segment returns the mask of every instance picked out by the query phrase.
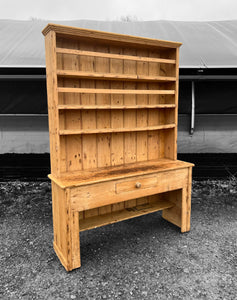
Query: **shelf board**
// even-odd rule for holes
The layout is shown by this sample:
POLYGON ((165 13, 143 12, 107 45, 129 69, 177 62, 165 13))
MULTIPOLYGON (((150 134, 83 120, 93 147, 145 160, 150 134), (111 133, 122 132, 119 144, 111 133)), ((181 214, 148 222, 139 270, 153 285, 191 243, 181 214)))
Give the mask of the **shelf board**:
POLYGON ((91 79, 112 80, 117 80, 132 81, 136 81, 157 82, 175 82, 176 78, 175 77, 165 76, 148 76, 132 74, 128 74, 108 73, 101 73, 95 72, 93 73, 80 71, 62 70, 58 70, 56 74, 60 77, 67 78, 82 78, 91 79))
POLYGON ((88 134, 107 133, 111 133, 130 132, 151 131, 165 129, 175 128, 175 124, 167 124, 165 125, 161 125, 145 127, 124 128, 111 128, 91 129, 83 129, 75 130, 77 129, 69 130, 70 129, 64 130, 59 130, 59 135, 69 135, 84 134, 88 134))
POLYGON ((131 208, 127 208, 123 210, 102 215, 90 217, 79 221, 79 225, 80 231, 83 231, 92 229, 100 227, 106 225, 129 219, 137 217, 151 213, 157 212, 157 211, 173 207, 175 205, 171 202, 167 201, 162 200, 164 201, 158 201, 154 203, 146 204, 131 208))
POLYGON ((80 88, 72 88, 62 87, 58 87, 57 90, 60 93, 73 93, 92 94, 127 94, 150 95, 169 94, 175 94, 175 91, 173 90, 136 90, 116 89, 106 89, 80 88))
POLYGON ((174 104, 164 104, 144 105, 76 105, 72 104, 70 105, 59 105, 56 107, 60 110, 103 110, 109 110, 130 109, 150 109, 159 108, 163 109, 168 108, 174 108, 177 106, 174 104))
POLYGON ((106 53, 89 51, 72 49, 62 48, 56 48, 56 53, 64 54, 79 55, 87 56, 98 57, 104 58, 113 59, 130 60, 143 62, 158 63, 171 64, 175 64, 177 60, 171 59, 158 58, 150 57, 135 56, 129 55, 116 54, 110 53, 106 53))

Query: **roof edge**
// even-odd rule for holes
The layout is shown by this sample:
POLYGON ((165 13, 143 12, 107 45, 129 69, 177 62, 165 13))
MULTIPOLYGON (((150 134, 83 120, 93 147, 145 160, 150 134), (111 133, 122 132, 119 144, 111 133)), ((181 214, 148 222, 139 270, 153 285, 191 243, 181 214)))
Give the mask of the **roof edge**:
MULTIPOLYGON (((216 65, 205 67, 207 66, 201 65, 183 65, 179 65, 179 69, 237 69, 237 65, 216 65)), ((0 68, 46 68, 46 66, 44 65, 0 65, 0 68)))
POLYGON ((237 68, 237 65, 208 65, 208 67, 204 65, 181 65, 180 63, 179 68, 182 69, 206 69, 204 70, 213 69, 232 69, 237 68))

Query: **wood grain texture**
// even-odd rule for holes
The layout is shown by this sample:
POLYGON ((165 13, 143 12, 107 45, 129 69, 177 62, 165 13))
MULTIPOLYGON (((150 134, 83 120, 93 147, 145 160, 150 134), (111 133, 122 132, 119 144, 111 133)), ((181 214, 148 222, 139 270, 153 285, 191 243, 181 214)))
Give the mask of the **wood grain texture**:
POLYGON ((51 31, 45 38, 45 54, 47 69, 46 68, 47 84, 47 93, 48 105, 49 127, 50 145, 50 149, 51 157, 50 155, 51 169, 51 173, 59 175, 60 173, 60 142, 58 134, 58 128, 59 120, 58 113, 56 107, 58 104, 57 81, 56 70, 57 65, 56 60, 56 36, 55 32, 51 31))
POLYGON ((56 52, 59 53, 64 54, 62 53, 76 55, 90 56, 106 58, 114 59, 119 60, 126 60, 142 62, 155 62, 162 63, 175 64, 175 60, 173 59, 156 58, 150 57, 145 56, 147 55, 135 56, 128 55, 109 53, 100 52, 86 51, 74 49, 56 48, 56 52))
POLYGON ((80 267, 80 231, 87 230, 161 210, 163 218, 181 228, 181 233, 190 230, 191 197, 191 176, 192 164, 177 161, 178 68, 180 43, 129 36, 53 24, 49 24, 43 31, 45 37, 50 145, 51 165, 52 197, 54 237, 54 250, 67 271, 80 267))
MULTIPOLYGON (((173 128, 175 127, 175 126, 174 122, 173 124, 169 124, 153 126, 141 127, 137 127, 109 128, 102 128, 92 129, 88 128, 84 129, 75 129, 61 130, 59 131, 59 135, 87 134, 88 135, 99 133, 112 133, 125 132, 129 132, 129 133, 128 137, 130 141, 129 134, 131 137, 132 133, 130 132, 143 131, 157 131, 157 130, 173 128)), ((127 156, 131 155, 130 156, 130 160, 129 158, 124 162, 129 163, 136 159, 131 156, 132 155, 136 155, 131 153, 129 154, 128 154, 131 149, 132 145, 128 144, 127 148, 128 148, 127 156)), ((126 121, 125 125, 130 126, 134 126, 134 121, 132 125, 132 119, 128 118, 126 121)), ((158 159, 157 155, 154 156, 156 157, 150 157, 150 159, 158 159)), ((135 147, 135 140, 133 146, 135 147)), ((134 151, 133 153, 135 153, 135 149, 134 151)), ((132 139, 135 139, 135 135, 134 138, 132 139)), ((156 142, 157 144, 157 139, 156 142)))
POLYGON ((116 94, 133 95, 137 95, 135 94, 142 95, 148 95, 171 94, 175 94, 175 91, 173 90, 158 90, 160 89, 154 90, 145 90, 125 89, 94 89, 92 85, 92 88, 76 88, 64 87, 60 87, 56 90, 60 93, 80 93, 84 95, 85 94, 92 94, 90 95, 97 94, 116 94))
MULTIPOLYGON (((111 136, 111 165, 114 166, 124 164, 124 134, 122 133, 114 132, 111 136)), ((123 128, 124 124, 124 110, 119 110, 117 111, 111 111, 111 129, 119 128, 123 128)), ((110 62, 110 72, 115 73, 120 73, 120 74, 124 72, 124 66, 120 59, 111 59, 110 62)), ((124 95, 120 94, 111 94, 111 105, 116 106, 114 105, 124 106, 124 95)), ((111 89, 123 89, 125 83, 118 81, 116 82, 112 81, 111 84, 111 89)), ((117 47, 113 46, 110 46, 110 53, 117 56, 122 55, 123 51, 117 47)))
POLYGON ((79 220, 78 222, 79 212, 73 212, 70 208, 70 202, 69 195, 70 191, 61 189, 58 185, 52 182, 52 198, 53 214, 54 236, 54 248, 61 262, 67 271, 80 267, 80 254, 79 229, 79 220))
MULTIPOLYGON (((82 138, 79 136, 71 136, 69 137, 64 137, 64 141, 61 136, 62 143, 62 147, 64 146, 65 151, 66 165, 66 169, 68 172, 76 170, 82 170, 82 138)), ((82 120, 81 111, 76 111, 70 112, 64 111, 66 112, 62 112, 64 117, 64 130, 71 129, 75 129, 82 128, 82 120)), ((62 58, 62 65, 64 69, 78 70, 80 62, 79 58, 74 58, 70 55, 64 55, 62 58)), ((77 105, 81 103, 81 94, 64 94, 64 103, 69 103, 73 105, 77 105)), ((69 79, 65 78, 62 86, 66 86, 79 88, 80 84, 79 80, 75 79, 69 79)), ((79 41, 74 41, 66 40, 61 42, 64 47, 79 47, 79 41)))
POLYGON ((103 41, 106 43, 110 42, 111 43, 118 44, 116 43, 123 44, 133 46, 142 46, 146 45, 146 47, 160 47, 175 48, 179 47, 183 44, 178 42, 160 40, 148 38, 137 37, 128 35, 112 33, 104 32, 96 30, 85 29, 62 25, 54 24, 50 23, 41 31, 45 36, 51 31, 52 31, 62 36, 73 38, 85 38, 93 40, 94 44, 98 41, 103 41))
POLYGON ((193 164, 177 160, 176 161, 168 159, 161 159, 157 160, 153 160, 149 161, 132 163, 132 164, 114 166, 107 168, 101 168, 95 172, 95 169, 91 170, 84 170, 79 172, 65 173, 62 177, 58 178, 52 174, 49 175, 49 178, 59 185, 62 188, 72 187, 84 185, 88 185, 93 183, 97 183, 116 179, 133 177, 133 176, 150 174, 155 173, 164 173, 168 171, 175 170, 184 169, 195 166, 193 164))
MULTIPOLYGON (((135 105, 103 105, 105 104, 99 105, 72 105, 74 104, 68 105, 59 105, 56 107, 60 110, 80 110, 84 109, 86 110, 90 109, 94 110, 103 110, 108 109, 113 110, 117 109, 121 110, 130 109, 143 109, 164 108, 174 108, 176 107, 175 104, 156 104, 152 105, 144 104, 140 104, 142 101, 146 95, 138 97, 137 96, 138 101, 136 102, 140 103, 135 105)), ((141 121, 144 119, 144 112, 142 112, 141 115, 142 116, 138 118, 140 122, 140 123, 144 123, 144 122, 141 121)), ((146 124, 147 126, 147 122, 145 120, 145 126, 146 124)))
MULTIPOLYGON (((77 78, 98 79, 104 80, 106 81, 111 80, 134 81, 141 82, 139 81, 158 82, 171 82, 176 80, 176 77, 162 76, 147 76, 134 74, 128 74, 108 73, 110 72, 104 73, 94 72, 94 73, 78 71, 58 70, 57 72, 57 76, 61 78, 72 78, 76 79, 77 78)), ((101 58, 101 60, 106 60, 106 58, 101 58)), ((105 65, 103 64, 101 63, 101 65, 105 65)), ((97 60, 99 60, 98 57, 97 60)))
MULTIPOLYGON (((121 181, 114 181, 114 180, 92 184, 88 190, 88 185, 76 187, 71 190, 71 209, 75 211, 79 211, 88 210, 94 208, 100 207, 104 205, 113 204, 129 200, 169 191, 180 189, 186 184, 187 180, 187 172, 184 168, 180 170, 178 170, 159 173, 154 175, 157 179, 157 184, 148 185, 144 188, 138 189, 135 188, 132 190, 116 193, 116 184, 124 183, 124 186, 126 181, 130 181, 131 179, 121 179, 121 181)), ((150 175, 141 175, 139 176, 134 176, 133 179, 134 183, 139 182, 149 181, 150 175)), ((130 182, 126 184, 130 186, 130 182)))
POLYGON ((106 214, 103 214, 97 217, 94 217, 88 218, 80 222, 80 231, 83 231, 100 227, 106 225, 129 219, 132 218, 155 212, 161 210, 166 209, 173 206, 173 203, 172 203, 168 201, 158 201, 157 203, 149 204, 145 204, 139 205, 133 208, 132 207, 126 208, 125 209, 110 213, 106 214))

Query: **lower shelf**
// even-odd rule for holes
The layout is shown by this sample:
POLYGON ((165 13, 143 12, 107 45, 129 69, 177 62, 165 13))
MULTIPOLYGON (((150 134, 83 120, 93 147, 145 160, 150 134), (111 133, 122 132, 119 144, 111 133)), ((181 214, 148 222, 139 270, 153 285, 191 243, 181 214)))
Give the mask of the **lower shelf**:
POLYGON ((110 213, 97 216, 95 216, 80 220, 80 231, 83 231, 91 229, 114 223, 132 218, 155 212, 161 210, 169 208, 174 206, 175 205, 171 202, 167 201, 159 201, 155 203, 151 203, 134 207, 110 213))

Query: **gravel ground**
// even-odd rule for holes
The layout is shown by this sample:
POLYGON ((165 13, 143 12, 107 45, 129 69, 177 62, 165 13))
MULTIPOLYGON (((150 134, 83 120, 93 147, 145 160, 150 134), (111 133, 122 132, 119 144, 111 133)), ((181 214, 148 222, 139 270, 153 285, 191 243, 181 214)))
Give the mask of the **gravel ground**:
POLYGON ((179 229, 162 219, 159 212, 89 231, 81 233, 81 251, 82 267, 71 272, 67 273, 61 265, 53 250, 52 243, 53 239, 51 205, 51 194, 49 182, 0 182, 1 225, 0 230, 1 245, 0 250, 1 267, 0 278, 0 299, 7 299, 183 299, 237 299, 237 181, 234 177, 227 180, 193 181, 192 211, 191 232, 182 234, 179 229))

